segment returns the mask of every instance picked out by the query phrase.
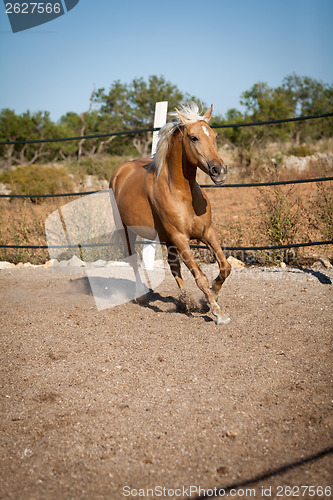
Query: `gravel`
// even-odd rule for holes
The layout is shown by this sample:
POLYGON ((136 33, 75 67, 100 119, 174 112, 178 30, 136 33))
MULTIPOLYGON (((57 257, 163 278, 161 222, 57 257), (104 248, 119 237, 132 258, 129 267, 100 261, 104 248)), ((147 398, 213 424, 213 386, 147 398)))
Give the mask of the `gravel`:
MULTIPOLYGON (((332 485, 332 413, 331 374, 332 292, 333 270, 319 265, 311 269, 252 268, 234 269, 224 286, 219 300, 232 322, 225 326, 216 326, 190 276, 185 277, 194 305, 189 312, 179 312, 177 306, 177 287, 169 273, 144 307, 132 302, 98 312, 85 274, 61 274, 50 268, 5 269, 0 271, 2 332, 1 367, 1 499, 63 499, 88 500, 144 497, 193 498, 207 494, 209 488, 236 488, 238 497, 289 497, 286 486, 315 486, 315 490, 298 490, 301 498, 328 498, 320 488, 332 485)), ((216 266, 207 265, 203 268, 211 278, 216 272, 216 266)))

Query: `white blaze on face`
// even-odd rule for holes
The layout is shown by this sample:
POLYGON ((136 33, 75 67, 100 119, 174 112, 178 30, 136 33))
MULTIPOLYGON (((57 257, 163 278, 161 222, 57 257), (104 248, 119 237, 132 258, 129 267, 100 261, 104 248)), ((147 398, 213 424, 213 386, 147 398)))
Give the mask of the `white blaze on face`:
POLYGON ((209 132, 205 126, 202 126, 203 132, 208 136, 209 136, 209 132))

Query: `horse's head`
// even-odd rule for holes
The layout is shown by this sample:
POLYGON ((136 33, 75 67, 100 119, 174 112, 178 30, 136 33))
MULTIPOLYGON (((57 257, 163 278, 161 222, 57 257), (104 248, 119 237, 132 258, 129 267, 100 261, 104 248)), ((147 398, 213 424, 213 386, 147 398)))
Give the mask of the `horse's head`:
POLYGON ((225 180, 227 172, 227 165, 225 165, 218 152, 216 140, 217 135, 208 124, 212 115, 212 105, 209 110, 203 115, 202 119, 195 121, 186 114, 176 109, 176 111, 183 126, 183 145, 188 161, 195 166, 197 166, 203 171, 208 174, 215 184, 222 184, 225 180))

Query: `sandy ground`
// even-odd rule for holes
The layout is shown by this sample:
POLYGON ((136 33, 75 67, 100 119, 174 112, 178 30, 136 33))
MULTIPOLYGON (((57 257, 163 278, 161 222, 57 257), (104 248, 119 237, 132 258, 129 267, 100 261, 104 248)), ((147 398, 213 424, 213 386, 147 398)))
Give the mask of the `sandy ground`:
MULTIPOLYGON (((226 497, 287 498, 292 495, 304 498, 330 498, 332 459, 331 375, 332 291, 333 271, 322 267, 313 269, 254 268, 235 270, 225 284, 219 300, 233 321, 226 326, 216 326, 209 313, 196 310, 185 314, 177 311, 177 288, 170 274, 152 295, 149 305, 144 307, 132 302, 98 312, 86 278, 82 275, 62 274, 46 268, 0 270, 1 302, 1 480, 0 499, 66 499, 180 498, 213 496, 215 486, 226 497)), ((198 301, 199 294, 189 279, 190 291, 198 301)), ((216 268, 208 265, 204 267, 211 277, 216 268)))

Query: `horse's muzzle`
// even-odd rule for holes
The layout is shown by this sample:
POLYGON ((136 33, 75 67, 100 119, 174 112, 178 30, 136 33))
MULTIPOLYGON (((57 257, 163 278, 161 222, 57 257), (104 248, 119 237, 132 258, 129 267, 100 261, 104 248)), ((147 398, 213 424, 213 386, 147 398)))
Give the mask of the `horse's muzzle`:
POLYGON ((211 178, 215 184, 223 184, 225 181, 228 169, 227 165, 222 164, 213 164, 209 165, 209 174, 211 178))

